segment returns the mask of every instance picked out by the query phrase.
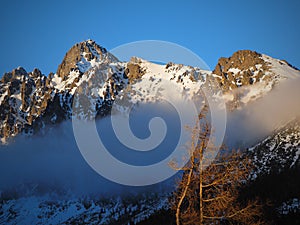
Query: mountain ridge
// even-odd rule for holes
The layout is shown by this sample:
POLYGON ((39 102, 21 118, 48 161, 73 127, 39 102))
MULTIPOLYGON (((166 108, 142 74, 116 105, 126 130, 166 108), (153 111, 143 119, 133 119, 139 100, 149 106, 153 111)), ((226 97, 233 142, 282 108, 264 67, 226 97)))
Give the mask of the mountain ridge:
MULTIPOLYGON (((36 69, 28 73, 21 67, 3 75, 0 85, 0 118, 1 122, 0 133, 1 142, 5 143, 7 139, 21 133, 29 135, 38 131, 40 127, 44 127, 48 124, 55 124, 70 118, 72 113, 73 96, 76 90, 81 91, 81 86, 88 86, 97 92, 99 96, 92 96, 91 102, 95 107, 96 115, 104 116, 109 113, 111 107, 115 97, 129 84, 138 83, 147 72, 152 74, 150 79, 156 76, 158 81, 161 76, 169 76, 169 80, 178 83, 186 89, 191 89, 197 92, 204 83, 208 83, 212 80, 219 84, 228 104, 232 110, 266 93, 281 80, 286 78, 278 73, 278 69, 289 69, 294 75, 300 72, 284 61, 275 59, 249 50, 242 50, 235 52, 230 58, 220 58, 213 72, 207 71, 178 64, 169 63, 159 67, 142 59, 134 58, 128 62, 121 62, 104 48, 90 40, 74 44, 66 54, 56 73, 50 73, 47 78, 40 70, 36 69), (245 93, 231 91, 244 87, 254 86, 259 83, 266 83, 256 90, 245 93), (157 67, 156 71, 151 70, 157 67)), ((135 93, 144 94, 136 88, 135 93)), ((142 84, 140 89, 144 88, 142 84)))

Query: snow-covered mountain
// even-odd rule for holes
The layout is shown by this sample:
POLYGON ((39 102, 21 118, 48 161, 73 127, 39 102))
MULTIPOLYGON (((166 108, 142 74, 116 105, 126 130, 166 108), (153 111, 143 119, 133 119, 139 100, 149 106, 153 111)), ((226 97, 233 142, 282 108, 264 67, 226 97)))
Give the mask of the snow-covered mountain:
POLYGON ((189 96, 198 95, 202 85, 214 86, 221 85, 214 89, 223 93, 229 107, 233 109, 241 106, 262 96, 271 90, 278 83, 283 80, 299 76, 300 72, 284 61, 271 58, 271 57, 247 50, 238 51, 228 58, 221 58, 213 72, 178 64, 169 63, 165 65, 159 65, 134 57, 130 62, 121 62, 104 48, 98 45, 91 40, 75 44, 66 54, 56 73, 52 73, 47 77, 37 69, 28 73, 21 67, 3 75, 0 84, 0 118, 1 122, 0 131, 1 143, 5 142, 10 138, 20 133, 27 134, 32 134, 49 125, 59 123, 71 117, 72 113, 73 96, 75 92, 82 93, 88 86, 88 93, 91 111, 84 112, 85 116, 92 113, 101 116, 108 114, 115 98, 129 83, 132 90, 130 95, 133 102, 140 100, 149 100, 149 92, 159 88, 159 84, 162 78, 166 79, 178 86, 189 96))
MULTIPOLYGON (((72 111, 72 105, 73 95, 77 86, 86 81, 90 74, 84 74, 88 71, 98 66, 108 66, 117 62, 117 59, 93 41, 89 40, 88 41, 77 44, 70 49, 59 66, 56 74, 50 73, 48 77, 44 76, 37 68, 32 72, 28 73, 21 67, 3 75, 0 86, 1 99, 0 100, 1 123, 0 136, 3 143, 8 138, 14 136, 19 133, 30 134, 37 132, 46 125, 58 123, 71 117, 72 111)), ((113 78, 109 78, 105 73, 103 77, 99 77, 103 90, 101 93, 103 99, 99 98, 103 106, 102 111, 105 105, 110 105, 111 96, 106 96, 109 91, 110 85, 113 78)), ((123 75, 122 71, 118 71, 118 75, 117 79, 123 75)), ((110 88, 114 91, 119 86, 115 85, 110 88)), ((110 66, 111 69, 116 67, 110 66)), ((102 68, 103 72, 106 70, 102 68)), ((98 111, 98 104, 96 107, 98 111)))
MULTIPOLYGON (((176 64, 170 62, 165 65, 156 64, 133 56, 129 62, 121 62, 104 48, 100 46, 90 39, 73 46, 66 54, 56 73, 52 73, 47 76, 37 69, 27 72, 21 67, 4 74, 0 82, 0 132, 1 144, 10 145, 12 141, 29 136, 34 139, 35 135, 43 133, 54 126, 70 120, 74 116, 78 116, 88 119, 96 116, 100 119, 110 113, 114 101, 121 96, 126 98, 130 103, 145 102, 155 102, 157 97, 150 94, 159 92, 163 81, 167 81, 178 88, 178 95, 184 94, 190 98, 194 98, 200 95, 202 87, 212 88, 215 98, 222 98, 227 104, 229 111, 237 111, 265 96, 281 83, 300 77, 300 71, 285 61, 276 59, 250 50, 237 51, 230 58, 220 58, 214 70, 208 71, 186 65, 176 64), (76 94, 82 96, 84 104, 89 105, 83 105, 80 98, 75 98, 76 94)), ((0 209, 0 224, 23 224, 33 223, 38 224, 99 224, 120 224, 137 223, 147 218, 159 210, 167 209, 167 196, 144 197, 133 202, 124 202, 119 199, 85 200, 78 198, 58 199, 52 201, 53 196, 42 196, 6 197, 11 195, 0 193, 1 200, 0 209)), ((300 121, 296 119, 276 130, 268 137, 261 137, 262 140, 249 150, 249 154, 257 166, 256 176, 262 173, 268 173, 274 169, 293 168, 299 164, 300 146, 300 121)))

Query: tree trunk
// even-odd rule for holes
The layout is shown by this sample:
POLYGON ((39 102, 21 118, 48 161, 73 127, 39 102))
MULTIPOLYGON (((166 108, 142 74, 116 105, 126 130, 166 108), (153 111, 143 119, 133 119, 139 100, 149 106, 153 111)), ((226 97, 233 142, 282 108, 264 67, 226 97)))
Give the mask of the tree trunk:
POLYGON ((200 219, 199 221, 199 225, 203 225, 203 153, 200 153, 199 171, 199 177, 200 175, 199 180, 199 207, 200 205, 199 212, 200 219))
POLYGON ((177 206, 176 211, 176 225, 180 225, 180 208, 184 199, 185 199, 191 180, 193 170, 192 167, 189 171, 189 172, 186 185, 185 185, 184 189, 177 206))

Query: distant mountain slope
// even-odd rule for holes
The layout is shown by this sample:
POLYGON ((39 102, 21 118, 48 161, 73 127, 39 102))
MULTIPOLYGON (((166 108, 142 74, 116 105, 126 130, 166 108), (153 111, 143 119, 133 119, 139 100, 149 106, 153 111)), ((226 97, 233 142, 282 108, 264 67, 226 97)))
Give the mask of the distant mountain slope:
POLYGON ((283 170, 295 167, 300 166, 300 119, 294 119, 286 125, 275 131, 268 137, 254 147, 253 147, 248 150, 249 154, 254 161, 256 168, 256 173, 255 178, 259 173, 266 174, 283 171, 283 170))

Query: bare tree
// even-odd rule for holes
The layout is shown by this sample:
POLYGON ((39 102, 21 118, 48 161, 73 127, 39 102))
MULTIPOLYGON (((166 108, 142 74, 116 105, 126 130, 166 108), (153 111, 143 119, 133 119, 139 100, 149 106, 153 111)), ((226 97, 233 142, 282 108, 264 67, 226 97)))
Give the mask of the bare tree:
MULTIPOLYGON (((210 155, 214 155, 216 147, 207 143, 211 134, 211 128, 205 117, 207 111, 206 110, 199 115, 199 123, 191 130, 192 134, 191 142, 188 148, 190 156, 189 161, 184 168, 180 168, 183 172, 182 177, 174 194, 174 198, 172 202, 172 207, 176 213, 176 225, 186 225, 190 224, 194 225, 231 223, 236 224, 264 224, 260 221, 261 215, 261 207, 256 200, 247 200, 239 199, 239 190, 246 182, 251 172, 252 168, 250 160, 243 157, 239 152, 232 152, 220 155, 212 162, 210 155)), ((171 165, 175 170, 176 168, 174 161, 171 165)))

